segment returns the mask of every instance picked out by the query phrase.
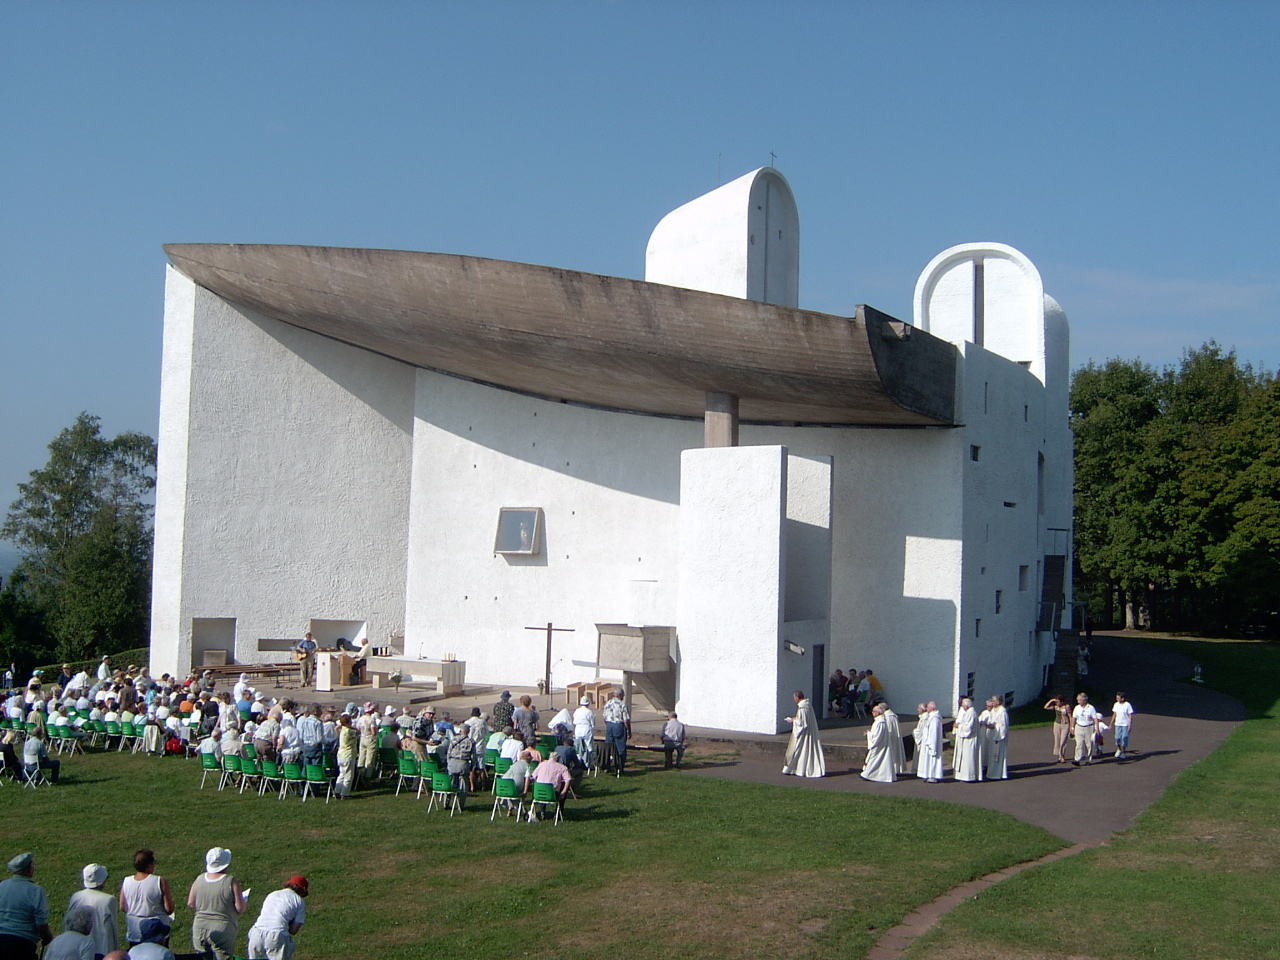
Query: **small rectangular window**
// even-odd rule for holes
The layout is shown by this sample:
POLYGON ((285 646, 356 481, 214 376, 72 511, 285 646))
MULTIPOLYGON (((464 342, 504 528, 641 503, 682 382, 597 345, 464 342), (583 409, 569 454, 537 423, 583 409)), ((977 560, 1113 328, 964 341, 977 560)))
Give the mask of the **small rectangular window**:
POLYGON ((1015 702, 1015 690, 1008 690, 1004 695, 1003 703, 1007 708, 1012 708, 1015 702))
POLYGON ((981 638, 981 629, 982 621, 980 617, 975 620, 975 638, 981 638))
POLYGON ((984 393, 983 410, 984 414, 988 414, 989 400, 989 382, 984 382, 984 393))
POLYGON ((966 690, 966 696, 971 699, 974 697, 976 686, 976 674, 972 672, 967 673, 966 690))
POLYGON ((1029 586, 1029 566, 1025 565, 1020 565, 1018 575, 1018 588, 1020 592, 1024 592, 1028 590, 1029 586))
POLYGON ((1006 508, 1016 508, 1017 504, 1016 502, 1008 501, 1003 501, 1003 506, 1006 508))
POLYGON ((1024 405, 1024 422, 1029 422, 1029 405, 1024 405))
POLYGON ((971 461, 978 462, 980 459, 981 447, 978 445, 970 445, 970 457, 971 461))
POLYGON ((1003 590, 995 590, 995 596, 994 611, 997 615, 1001 612, 1002 606, 1002 600, 1003 590))

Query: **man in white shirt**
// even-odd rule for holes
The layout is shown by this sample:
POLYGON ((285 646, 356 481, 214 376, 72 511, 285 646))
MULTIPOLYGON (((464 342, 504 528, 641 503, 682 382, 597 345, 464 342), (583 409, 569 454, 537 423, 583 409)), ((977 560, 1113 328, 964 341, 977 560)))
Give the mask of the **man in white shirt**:
POLYGON ((1089 704, 1087 694, 1079 693, 1077 699, 1077 705, 1073 710, 1074 735, 1076 739, 1075 758, 1072 762, 1075 766, 1092 764, 1093 759, 1095 739, 1100 716, 1095 708, 1089 704))
MULTIPOLYGON (((83 889, 71 896, 67 914, 68 919, 75 909, 80 909, 88 912, 92 922, 88 935, 94 942, 93 956, 104 956, 118 948, 117 898, 102 889, 108 876, 107 868, 97 863, 90 863, 82 871, 83 889)), ((70 929, 69 920, 64 918, 64 926, 70 929)))
POLYGON ((1122 759, 1126 758, 1129 738, 1134 710, 1123 692, 1118 692, 1113 706, 1112 719, 1116 749, 1115 757, 1122 759))
POLYGON ((589 770, 594 764, 595 713, 591 708, 591 697, 583 696, 580 700, 580 705, 573 715, 574 729, 574 750, 584 767, 589 770))
POLYGON ((308 895, 309 887, 305 877, 295 876, 287 881, 284 888, 267 895, 264 900, 258 920, 250 931, 248 941, 248 957, 252 960, 291 960, 294 953, 294 938, 301 929, 305 920, 305 904, 303 899, 308 895))

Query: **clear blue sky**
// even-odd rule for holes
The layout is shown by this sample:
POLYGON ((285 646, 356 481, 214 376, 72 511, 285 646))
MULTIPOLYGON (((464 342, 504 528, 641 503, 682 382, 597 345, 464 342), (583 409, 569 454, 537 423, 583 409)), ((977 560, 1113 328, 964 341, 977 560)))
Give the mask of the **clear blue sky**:
POLYGON ((102 416, 106 431, 157 430, 165 241, 283 242, 451 251, 639 278, 648 233, 666 211, 767 161, 773 150, 799 201, 802 241, 801 306, 845 315, 862 301, 909 320, 914 279, 934 254, 960 241, 1008 242, 1031 257, 1072 321, 1074 364, 1119 355, 1164 364, 1211 337, 1272 371, 1280 364, 1280 193, 1277 189, 1280 3, 321 3, 8 3, 0 4, 0 511, 16 496, 15 484, 46 460, 45 444, 83 409, 102 416))

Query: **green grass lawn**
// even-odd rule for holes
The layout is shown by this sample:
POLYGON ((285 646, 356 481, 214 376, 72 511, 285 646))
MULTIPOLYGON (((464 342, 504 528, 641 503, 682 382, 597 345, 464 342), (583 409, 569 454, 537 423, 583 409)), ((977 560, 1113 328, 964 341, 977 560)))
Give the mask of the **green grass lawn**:
MULTIPOLYGON (((110 868, 107 890, 117 891, 136 847, 152 847, 181 904, 209 846, 224 845, 233 851, 232 873, 254 890, 249 913, 241 923, 240 950, 263 897, 295 872, 309 877, 308 921, 298 940, 300 958, 532 957, 571 960, 575 958, 858 957, 909 910, 965 880, 1058 849, 1063 841, 1040 829, 993 812, 949 804, 730 782, 665 771, 643 763, 621 780, 605 776, 587 781, 565 824, 490 822, 488 795, 473 796, 470 810, 452 818, 385 787, 344 803, 272 799, 197 788, 201 772, 194 760, 93 753, 64 763, 65 783, 36 793, 10 785, 0 791, 5 859, 25 849, 37 853, 36 878, 49 894, 56 926, 85 863, 99 861, 110 868)), ((191 912, 182 906, 174 930, 174 952, 188 951, 191 912)))
POLYGON ((1088 957, 1240 960, 1280 957, 1280 803, 1277 798, 1280 787, 1280 646, 1261 642, 1171 640, 1160 643, 1205 665, 1205 682, 1242 700, 1250 717, 1211 756, 1184 771, 1156 803, 1107 846, 1028 871, 999 884, 955 910, 905 955, 913 960, 978 960, 1088 957))

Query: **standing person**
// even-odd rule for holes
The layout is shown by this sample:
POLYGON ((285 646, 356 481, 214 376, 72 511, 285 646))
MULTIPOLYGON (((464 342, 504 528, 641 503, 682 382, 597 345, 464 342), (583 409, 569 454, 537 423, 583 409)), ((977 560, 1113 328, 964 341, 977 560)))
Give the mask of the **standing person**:
POLYGON ((594 765, 595 714, 591 707, 592 702, 590 696, 583 696, 580 700, 580 705, 573 715, 574 732, 574 749, 583 767, 588 770, 594 765))
POLYGON ((302 928, 305 921, 305 899, 309 893, 309 886, 305 877, 296 874, 286 882, 283 889, 268 894, 264 900, 258 919, 249 932, 248 953, 249 960, 291 960, 295 949, 294 938, 302 928))
MULTIPOLYGON (((681 768, 685 747, 686 730, 684 724, 678 720, 678 715, 673 711, 668 714, 668 719, 664 726, 661 734, 664 753, 664 768, 669 770, 672 766, 673 753, 675 754, 674 763, 676 770, 681 768)), ((619 766, 619 776, 621 772, 621 766, 619 766)))
POLYGON ((469 781, 472 776, 475 756, 475 744, 463 727, 454 727, 452 739, 448 743, 446 768, 459 801, 459 809, 465 810, 468 794, 469 781))
POLYGON ((1008 713, 1001 696, 994 696, 991 701, 992 705, 989 712, 987 724, 988 751, 986 760, 985 775, 988 780, 1008 780, 1007 753, 1009 722, 1008 713))
POLYGON ((1067 763, 1066 750, 1070 736, 1072 721, 1072 707, 1064 695, 1059 694, 1054 696, 1044 705, 1044 709, 1054 711, 1054 719, 1052 731, 1053 745, 1053 750, 1057 763, 1067 763))
POLYGON ((896 781, 896 772, 890 748, 890 740, 883 707, 877 703, 872 709, 873 722, 866 735, 868 748, 865 763, 860 775, 863 780, 891 783, 896 781))
POLYGON ((927 711, 926 705, 920 702, 917 706, 917 723, 913 730, 912 737, 914 745, 913 755, 912 772, 917 778, 923 779, 925 775, 922 773, 923 761, 922 739, 924 732, 923 718, 927 711))
POLYGON ((119 898, 120 910, 126 914, 126 938, 131 946, 143 942, 143 922, 152 918, 164 925, 166 940, 171 916, 175 909, 173 897, 166 878, 155 875, 156 859, 153 851, 143 847, 134 854, 135 874, 122 882, 119 898))
POLYGON ((294 648, 295 656, 300 665, 300 685, 305 687, 313 684, 315 669, 315 655, 317 648, 317 644, 311 632, 307 632, 304 637, 294 648))
POLYGON ((783 773, 816 778, 826 776, 825 760, 817 729, 817 719, 809 700, 805 698, 803 691, 798 690, 793 694, 797 707, 795 716, 786 718, 792 725, 791 735, 785 757, 783 773))
POLYGON ((1096 709, 1089 703, 1087 694, 1081 692, 1077 697, 1077 705, 1072 712, 1076 742, 1073 766, 1092 764, 1093 760, 1095 740, 1098 725, 1101 719, 1096 709))
POLYGON ((36 960, 38 944, 47 944, 54 938, 48 923, 49 910, 47 897, 43 888, 34 883, 34 856, 28 852, 13 857, 7 864, 11 877, 0 883, 0 956, 17 960, 36 960))
POLYGON ((359 754, 358 767, 367 785, 373 778, 377 762, 377 752, 380 736, 380 722, 374 702, 366 702, 363 706, 362 714, 353 726, 359 732, 359 754))
POLYGON ((881 705, 887 734, 889 741, 890 756, 895 775, 899 777, 908 773, 908 766, 905 756, 904 742, 901 732, 899 718, 887 702, 883 701, 881 705))
POLYGON ((954 779, 961 782, 974 782, 982 780, 982 772, 979 761, 978 718, 970 698, 966 697, 960 700, 959 709, 954 721, 953 730, 955 738, 954 779))
MULTIPOLYGON (((622 688, 615 688, 612 696, 606 703, 603 709, 606 750, 611 753, 616 768, 615 772, 620 776, 625 768, 627 756, 627 744, 631 734, 631 719, 622 688)), ((681 736, 680 754, 683 755, 683 724, 680 724, 681 736)), ((670 766, 671 757, 669 750, 666 754, 666 766, 670 766)), ((671 714, 667 723, 676 716, 671 714)), ((681 765, 678 758, 675 766, 681 765)), ((664 726, 664 747, 666 739, 664 726)))
POLYGON ((194 912, 191 937, 193 948, 207 958, 211 957, 215 960, 234 960, 238 918, 246 910, 246 899, 238 880, 226 873, 231 861, 231 851, 220 847, 214 847, 207 851, 205 858, 206 871, 195 879, 190 888, 187 904, 194 912))
POLYGON ((94 919, 86 908, 74 908, 67 911, 63 919, 64 932, 52 940, 45 948, 42 957, 46 960, 95 960, 94 941, 90 935, 94 919))
POLYGON ((494 729, 500 731, 509 725, 515 726, 512 722, 514 707, 511 703, 511 694, 509 690, 501 693, 499 701, 495 703, 492 712, 492 720, 494 729))
POLYGON ((344 712, 338 719, 338 744, 336 757, 338 768, 338 776, 335 785, 335 795, 340 799, 350 799, 356 773, 358 735, 352 727, 350 715, 344 712))
POLYGON ((540 721, 540 717, 536 709, 532 705, 531 698, 527 695, 523 695, 520 699, 520 707, 514 711, 512 722, 525 741, 532 739, 536 740, 537 734, 537 727, 540 721))
POLYGON ((119 939, 116 913, 118 908, 116 898, 102 889, 108 876, 107 867, 92 862, 83 868, 82 875, 83 889, 71 895, 68 907, 68 914, 77 909, 87 910, 92 919, 90 935, 94 942, 94 953, 96 957, 101 957, 117 949, 119 939))
POLYGON ((109 656, 103 656, 97 670, 96 675, 99 682, 104 684, 112 678, 112 673, 109 656))
POLYGON ((316 705, 312 704, 304 708, 302 715, 296 722, 296 727, 301 743, 301 753, 304 763, 314 765, 321 765, 323 761, 325 734, 324 725, 317 715, 316 705))
POLYGON ((1115 756, 1122 759, 1127 756, 1128 745, 1134 711, 1132 705, 1127 701, 1125 693, 1117 692, 1112 712, 1112 723, 1116 748, 1115 756))
POLYGON ((938 712, 936 702, 929 701, 917 727, 921 730, 920 742, 920 760, 917 766, 917 776, 922 776, 930 783, 938 783, 944 775, 943 752, 943 736, 941 718, 938 712))

